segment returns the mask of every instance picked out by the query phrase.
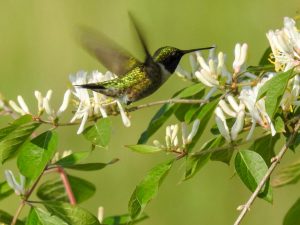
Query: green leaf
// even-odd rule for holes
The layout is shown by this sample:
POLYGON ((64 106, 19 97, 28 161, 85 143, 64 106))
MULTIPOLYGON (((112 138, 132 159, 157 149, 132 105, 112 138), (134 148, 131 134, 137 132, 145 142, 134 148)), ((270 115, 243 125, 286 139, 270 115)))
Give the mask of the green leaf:
POLYGON ((259 90, 259 92, 256 100, 258 101, 260 99, 264 96, 266 96, 265 101, 265 102, 266 111, 272 120, 274 116, 279 107, 282 97, 286 89, 289 79, 292 78, 293 74, 293 70, 292 69, 285 72, 280 73, 276 75, 265 83, 259 90))
POLYGON ((17 165, 21 173, 27 178, 33 181, 41 174, 48 163, 54 155, 57 148, 57 133, 50 131, 46 131, 33 139, 25 143, 22 147, 19 155, 17 161, 17 165))
POLYGON ((296 225, 300 224, 300 200, 299 198, 289 210, 285 216, 284 218, 283 225, 296 225))
POLYGON ((93 163, 77 164, 69 166, 65 166, 64 168, 72 169, 74 170, 89 171, 100 170, 106 167, 107 166, 112 164, 118 161, 118 159, 113 159, 113 160, 107 163, 93 163))
POLYGON ((62 158, 55 163, 57 165, 59 165, 63 167, 71 166, 77 164, 81 161, 85 159, 90 155, 90 151, 83 151, 81 152, 76 152, 71 154, 67 156, 62 158))
POLYGON ((26 223, 26 225, 68 225, 68 223, 67 223, 58 217, 49 213, 50 212, 44 211, 44 210, 40 208, 32 207, 29 213, 26 223))
MULTIPOLYGON (((59 201, 68 202, 69 200, 62 182, 61 179, 56 179, 52 180, 49 180, 40 185, 37 191, 37 195, 41 200, 48 201, 59 201)), ((96 191, 96 188, 94 184, 83 179, 74 176, 68 175, 68 180, 77 203, 81 203, 81 202, 85 201, 94 195, 96 191)))
POLYGON ((86 210, 78 206, 73 206, 69 204, 60 202, 43 202, 44 206, 47 208, 49 212, 59 217, 63 220, 68 224, 77 225, 81 224, 96 225, 100 225, 100 223, 96 217, 86 210))
MULTIPOLYGON (((185 118, 189 111, 195 112, 199 109, 200 105, 201 104, 178 104, 178 106, 175 111, 174 113, 177 119, 182 122, 185 121, 185 118)), ((205 92, 204 88, 202 86, 200 90, 198 87, 198 92, 193 95, 190 96, 185 99, 200 99, 204 96, 205 92)))
POLYGON ((272 182, 272 186, 277 187, 281 187, 290 184, 294 184, 298 182, 300 178, 300 160, 299 160, 295 162, 279 170, 279 171, 273 179, 272 182))
POLYGON ((21 117, 13 122, 10 126, 3 128, 0 131, 0 157, 1 163, 4 163, 6 160, 11 158, 16 155, 20 147, 30 136, 33 132, 40 124, 41 123, 32 122, 32 117, 28 115, 21 117))
POLYGON ((144 214, 142 214, 139 218, 132 220, 131 219, 130 215, 126 214, 124 215, 120 215, 107 217, 103 220, 102 224, 109 225, 122 225, 135 224, 144 220, 148 218, 148 216, 144 214))
POLYGON ((259 62, 259 65, 262 66, 271 64, 269 60, 270 56, 272 52, 271 46, 270 48, 269 46, 265 51, 262 57, 259 62))
POLYGON ((141 135, 138 141, 138 144, 142 144, 146 143, 151 136, 158 130, 173 113, 176 105, 172 104, 164 104, 158 111, 151 120, 147 128, 141 135))
POLYGON ((83 132, 84 137, 94 145, 101 147, 105 147, 109 144, 111 136, 111 122, 109 118, 101 118, 103 119, 99 119, 95 124, 90 126, 86 128, 83 132))
MULTIPOLYGON (((167 103, 169 104, 164 104, 157 112, 153 117, 150 122, 147 128, 141 135, 138 141, 138 144, 145 144, 149 139, 170 117, 173 113, 179 106, 181 104, 171 104, 167 103)), ((201 83, 197 83, 181 90, 175 94, 172 98, 176 97, 177 98, 186 98, 194 95, 202 91, 203 90, 203 86, 201 83)))
POLYGON ((148 203, 157 195, 158 191, 160 185, 172 166, 174 160, 172 160, 158 165, 151 169, 146 176, 135 189, 132 195, 128 206, 130 215, 132 219, 135 219, 139 217, 148 203))
MULTIPOLYGON (((6 212, 2 210, 0 210, 0 223, 6 224, 8 224, 6 225, 11 224, 12 220, 13 220, 13 216, 12 216, 6 212)), ((16 223, 16 225, 24 225, 24 222, 18 219, 16 223)))
MULTIPOLYGON (((229 145, 227 146, 225 146, 212 152, 210 159, 213 161, 218 161, 223 162, 228 165, 229 165, 233 154, 234 150, 233 146, 229 145)), ((216 141, 214 148, 220 147, 226 143, 224 137, 220 135, 218 135, 216 141)))
POLYGON ((158 147, 154 146, 146 145, 141 144, 143 145, 127 145, 125 146, 133 151, 140 153, 153 153, 157 152, 162 151, 162 149, 158 147))
POLYGON ((278 115, 275 119, 274 124, 274 128, 275 126, 276 133, 282 133, 286 132, 285 127, 285 125, 283 119, 279 116, 278 115))
POLYGON ((211 156, 212 151, 208 151, 211 149, 219 146, 223 144, 224 142, 222 136, 218 136, 214 138, 205 143, 202 147, 200 151, 196 152, 186 158, 186 168, 184 180, 187 180, 193 177, 209 160, 211 156))
POLYGON ((219 96, 216 96, 216 98, 210 102, 203 105, 202 105, 196 113, 196 119, 198 119, 200 120, 200 124, 195 136, 194 137, 192 141, 189 145, 188 148, 190 152, 204 132, 205 129, 215 109, 219 102, 219 96))
POLYGON ((249 149, 254 151, 258 153, 264 160, 268 167, 269 166, 271 165, 271 160, 275 155, 274 151, 276 142, 279 140, 280 136, 279 134, 274 135, 276 136, 267 135, 260 138, 256 140, 255 141, 249 148, 249 149))
POLYGON ((183 89, 175 95, 175 97, 180 98, 187 98, 195 95, 203 91, 204 87, 202 83, 197 83, 195 84, 194 84, 183 89))
MULTIPOLYGON (((235 168, 237 173, 243 182, 248 188, 250 191, 254 192, 257 186, 267 172, 268 168, 262 157, 257 153, 253 151, 247 150, 240 150, 237 154, 235 160, 235 168)), ((264 187, 262 189, 259 195, 257 196, 263 198, 269 202, 272 202, 272 190, 270 186, 268 181, 264 187)))
POLYGON ((6 181, 4 181, 0 183, 0 200, 1 200, 7 197, 13 193, 14 193, 14 190, 8 185, 6 181))

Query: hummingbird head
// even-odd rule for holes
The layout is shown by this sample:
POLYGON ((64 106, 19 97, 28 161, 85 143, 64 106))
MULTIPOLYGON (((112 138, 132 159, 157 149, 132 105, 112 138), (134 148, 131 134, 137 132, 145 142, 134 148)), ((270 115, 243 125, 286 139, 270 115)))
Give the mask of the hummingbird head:
POLYGON ((181 50, 174 47, 166 46, 167 47, 162 47, 157 50, 154 54, 153 57, 154 61, 163 65, 166 70, 172 74, 175 70, 179 63, 183 55, 191 52, 203 50, 208 49, 214 48, 212 47, 200 48, 196 49, 186 50, 181 50))

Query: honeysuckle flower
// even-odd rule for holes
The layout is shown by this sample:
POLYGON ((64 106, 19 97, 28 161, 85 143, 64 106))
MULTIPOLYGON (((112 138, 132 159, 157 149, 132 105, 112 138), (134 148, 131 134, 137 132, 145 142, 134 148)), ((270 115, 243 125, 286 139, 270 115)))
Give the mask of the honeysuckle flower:
POLYGON ((18 95, 20 96, 17 96, 17 98, 18 104, 12 100, 9 101, 9 104, 12 109, 18 113, 22 115, 30 114, 28 107, 24 100, 22 96, 18 95))
MULTIPOLYGON (((81 122, 77 134, 81 134, 84 129, 85 124, 89 117, 100 116, 107 117, 108 113, 112 111, 116 111, 116 105, 119 111, 123 122, 126 127, 129 127, 131 124, 129 119, 120 101, 96 92, 92 92, 92 95, 90 95, 90 92, 86 89, 80 87, 74 86, 74 90, 73 94, 77 99, 76 103, 77 109, 75 114, 71 120, 72 123, 76 120, 81 120, 81 122)), ((103 74, 97 71, 93 71, 90 75, 89 73, 83 71, 79 71, 74 75, 70 75, 70 80, 73 85, 77 85, 89 83, 101 82, 116 78, 116 76, 110 72, 103 74)))
POLYGON ((163 149, 177 151, 177 152, 181 152, 186 146, 187 145, 191 143, 198 130, 200 124, 200 120, 196 119, 193 123, 192 128, 190 132, 188 132, 188 128, 186 123, 184 122, 181 123, 181 138, 182 142, 180 145, 178 136, 179 130, 179 126, 178 124, 170 125, 166 127, 165 144, 161 144, 158 140, 154 140, 153 143, 156 147, 163 149))
POLYGON ((227 125, 226 119, 224 114, 221 108, 220 107, 216 107, 215 112, 215 121, 219 131, 222 136, 229 142, 231 142, 231 139, 229 129, 227 125))
POLYGON ((190 62, 192 69, 192 73, 187 72, 181 67, 177 67, 176 73, 181 77, 183 77, 189 80, 197 80, 201 82, 206 86, 211 87, 219 87, 220 85, 229 84, 232 82, 232 77, 238 74, 243 72, 243 76, 249 77, 253 79, 257 78, 255 75, 245 71, 245 65, 247 53, 248 46, 245 42, 244 44, 237 43, 234 51, 235 57, 234 61, 232 65, 232 72, 229 72, 225 64, 225 56, 223 52, 219 52, 216 56, 215 53, 215 49, 210 49, 208 59, 204 59, 200 52, 196 52, 196 61, 192 54, 190 58, 190 62))
POLYGON ((241 70, 242 66, 244 66, 246 60, 248 45, 244 43, 244 44, 237 43, 235 47, 234 54, 235 52, 235 58, 233 64, 233 69, 235 74, 239 73, 241 70))
POLYGON ((100 206, 99 208, 98 206, 98 212, 97 217, 99 222, 102 223, 104 219, 104 207, 100 206))
POLYGON ((215 110, 215 115, 216 115, 215 119, 216 123, 221 135, 229 142, 236 140, 239 133, 243 128, 244 124, 245 116, 245 105, 241 102, 238 104, 234 97, 229 94, 224 97, 226 98, 220 100, 218 105, 215 110), (229 127, 228 127, 225 114, 229 117, 232 118, 236 118, 236 120, 230 130, 229 127))
POLYGON ((251 138, 252 132, 256 124, 257 123, 265 129, 267 129, 271 131, 273 137, 276 133, 273 123, 272 123, 270 118, 266 111, 264 98, 262 98, 257 101, 257 97, 259 90, 264 84, 267 81, 273 77, 275 75, 272 73, 270 73, 259 82, 256 86, 252 87, 247 86, 242 89, 239 97, 240 101, 244 104, 248 111, 251 117, 252 125, 253 126, 249 133, 247 139, 251 138))
POLYGON ((25 193, 25 184, 26 180, 24 176, 21 173, 20 176, 20 182, 17 182, 12 171, 10 170, 5 170, 5 178, 9 186, 14 190, 17 195, 24 195, 25 193))
POLYGON ((274 61, 276 71, 287 71, 290 69, 295 67, 295 70, 299 72, 300 71, 299 67, 300 63, 300 35, 299 31, 296 26, 296 22, 292 18, 284 17, 284 27, 280 30, 278 29, 274 31, 270 30, 266 35, 268 39, 273 53, 272 57, 274 61))
POLYGON ((292 111, 292 106, 298 104, 299 90, 299 75, 297 75, 289 81, 287 87, 280 103, 282 110, 287 111, 292 111))
POLYGON ((178 146, 178 138, 177 136, 179 128, 178 124, 174 124, 176 125, 171 125, 166 127, 166 133, 165 140, 167 148, 176 147, 178 146))
POLYGON ((193 123, 192 128, 190 133, 188 133, 187 128, 187 124, 184 122, 181 123, 182 131, 182 138, 183 146, 184 146, 192 142, 192 140, 196 134, 198 130, 200 124, 200 120, 198 119, 196 119, 193 123))

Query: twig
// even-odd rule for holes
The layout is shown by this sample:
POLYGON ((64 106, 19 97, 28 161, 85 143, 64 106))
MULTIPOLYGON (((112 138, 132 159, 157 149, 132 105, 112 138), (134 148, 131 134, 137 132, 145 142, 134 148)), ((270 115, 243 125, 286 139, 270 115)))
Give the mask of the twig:
POLYGON ((136 106, 131 107, 126 110, 129 112, 130 112, 138 110, 144 108, 146 108, 154 106, 168 103, 171 104, 171 103, 176 104, 196 104, 207 103, 208 101, 209 100, 199 99, 168 99, 166 100, 162 100, 149 103, 143 104, 136 106))
MULTIPOLYGON (((126 109, 127 112, 131 112, 136 111, 141 109, 164 104, 170 103, 168 104, 198 104, 205 103, 209 102, 209 100, 199 99, 168 99, 166 100, 162 100, 149 103, 142 104, 137 106, 133 106, 126 109)), ((52 121, 44 120, 39 117, 34 117, 34 119, 38 122, 46 124, 48 124, 56 126, 68 126, 77 125, 81 123, 81 121, 77 122, 72 122, 61 123, 52 121)), ((94 121, 101 118, 102 117, 91 117, 90 116, 89 121, 94 121)), ((117 112, 114 113, 110 115, 112 116, 116 116, 120 114, 117 112)))
POLYGON ((247 204, 242 205, 242 209, 239 215, 234 224, 235 225, 239 225, 246 214, 249 211, 250 207, 254 201, 257 197, 263 187, 268 180, 270 176, 280 161, 285 153, 288 149, 290 145, 292 145, 294 141, 298 131, 300 127, 300 122, 299 120, 295 126, 293 134, 291 135, 286 143, 281 149, 277 155, 273 158, 272 163, 268 170, 260 182, 255 190, 250 197, 246 203, 247 204))

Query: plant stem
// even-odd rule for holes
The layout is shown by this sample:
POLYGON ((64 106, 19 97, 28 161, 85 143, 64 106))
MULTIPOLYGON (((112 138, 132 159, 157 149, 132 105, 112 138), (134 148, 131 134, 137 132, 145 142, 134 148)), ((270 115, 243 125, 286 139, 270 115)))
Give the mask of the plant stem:
POLYGON ((57 172, 60 174, 62 182, 64 186, 71 205, 76 205, 76 200, 73 193, 71 186, 68 179, 67 175, 62 167, 58 166, 57 168, 57 172))
POLYGON ((22 200, 15 214, 11 223, 11 225, 15 225, 17 222, 18 217, 20 214, 22 210, 25 205, 25 201, 23 200, 22 200))
POLYGON ((257 197, 261 190, 269 179, 270 176, 276 167, 277 166, 287 150, 288 150, 289 146, 293 144, 297 134, 300 127, 300 121, 298 121, 294 128, 294 131, 286 143, 281 149, 277 155, 273 158, 272 163, 268 170, 260 182, 257 187, 248 200, 242 207, 242 209, 239 215, 234 224, 235 225, 239 225, 246 214, 250 209, 250 207, 254 201, 257 197))
MULTIPOLYGON (((167 103, 172 104, 198 104, 210 102, 208 100, 200 99, 168 99, 166 100, 162 100, 149 103, 142 104, 137 106, 133 106, 126 109, 127 112, 131 112, 136 111, 141 109, 159 105, 166 104, 167 103)), ((38 117, 35 117, 34 119, 39 122, 41 123, 53 125, 57 127, 58 126, 68 126, 77 125, 81 123, 81 121, 75 122, 59 123, 55 123, 52 121, 44 120, 38 117)), ((101 118, 102 117, 93 117, 89 118, 89 121, 94 121, 101 118)), ((120 114, 117 112, 114 113, 110 115, 112 116, 116 116, 120 114)))

